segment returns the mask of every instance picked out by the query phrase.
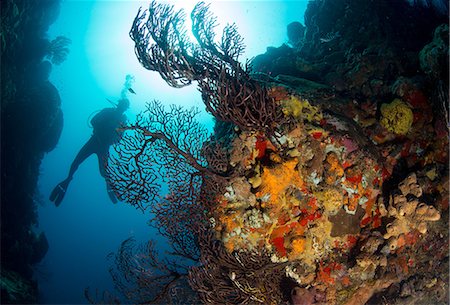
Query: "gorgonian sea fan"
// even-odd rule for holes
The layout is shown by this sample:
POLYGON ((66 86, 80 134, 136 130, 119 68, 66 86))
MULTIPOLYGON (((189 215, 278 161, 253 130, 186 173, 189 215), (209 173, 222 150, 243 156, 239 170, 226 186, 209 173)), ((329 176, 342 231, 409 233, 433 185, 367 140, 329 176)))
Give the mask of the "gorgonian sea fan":
POLYGON ((201 154, 203 144, 208 138, 208 130, 194 119, 198 112, 195 108, 187 109, 173 105, 167 111, 159 101, 149 102, 145 111, 138 115, 135 122, 121 127, 123 136, 119 143, 114 146, 114 151, 110 156, 107 168, 110 184, 119 199, 143 210, 147 208, 149 204, 159 201, 162 186, 170 193, 175 191, 180 184, 192 182, 194 178, 208 172, 206 160, 201 154))
POLYGON ((148 10, 139 10, 129 34, 135 44, 135 52, 139 61, 146 69, 158 72, 168 85, 179 88, 189 85, 194 81, 198 81, 198 87, 207 110, 217 119, 226 122, 231 122, 243 130, 256 130, 264 132, 269 136, 273 136, 277 127, 283 122, 283 115, 277 102, 267 93, 267 89, 251 77, 251 69, 249 64, 242 65, 238 60, 244 49, 243 39, 239 34, 235 24, 228 24, 224 28, 220 39, 216 39, 215 30, 217 26, 217 20, 209 10, 209 6, 202 2, 198 3, 191 12, 192 32, 196 41, 192 43, 188 38, 184 27, 185 15, 182 10, 175 12, 173 6, 160 4, 153 1, 150 5, 148 10))

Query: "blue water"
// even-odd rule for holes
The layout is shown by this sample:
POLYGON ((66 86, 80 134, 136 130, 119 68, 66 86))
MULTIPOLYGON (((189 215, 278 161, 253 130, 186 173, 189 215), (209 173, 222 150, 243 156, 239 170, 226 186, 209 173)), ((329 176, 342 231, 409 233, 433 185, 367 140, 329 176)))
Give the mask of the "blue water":
MULTIPOLYGON (((148 71, 141 67, 134 54, 133 44, 128 35, 132 22, 140 6, 147 7, 149 2, 131 1, 80 1, 62 1, 60 16, 49 31, 48 36, 52 39, 61 34, 71 39, 70 54, 63 64, 52 69, 51 80, 60 92, 64 117, 64 127, 58 146, 43 159, 39 183, 39 193, 43 200, 39 208, 39 230, 46 233, 50 246, 48 253, 36 270, 39 282, 42 304, 76 304, 87 303, 82 292, 88 286, 95 290, 114 289, 108 271, 110 264, 105 257, 117 249, 122 241, 133 235, 139 241, 158 240, 157 232, 146 224, 151 216, 123 203, 113 204, 107 196, 104 179, 99 174, 96 156, 92 156, 79 167, 61 205, 57 208, 47 199, 54 186, 66 177, 71 163, 77 152, 93 133, 88 124, 88 119, 95 112, 110 105, 106 99, 118 100, 127 74, 133 75, 135 80, 133 88, 137 94, 129 96, 132 105, 126 114, 131 121, 143 109, 146 101, 157 99, 167 104, 177 104, 187 107, 196 106, 202 111, 198 119, 211 129, 213 120, 205 111, 200 96, 195 85, 182 89, 172 89, 160 78, 158 73, 148 71)), ((279 46, 286 41, 286 25, 293 21, 303 22, 303 14, 307 4, 305 1, 213 1, 211 11, 218 17, 221 24, 236 22, 247 47, 242 61, 265 52, 267 46, 279 46)), ((194 5, 194 1, 174 1, 176 8, 186 8, 189 14, 194 5)))

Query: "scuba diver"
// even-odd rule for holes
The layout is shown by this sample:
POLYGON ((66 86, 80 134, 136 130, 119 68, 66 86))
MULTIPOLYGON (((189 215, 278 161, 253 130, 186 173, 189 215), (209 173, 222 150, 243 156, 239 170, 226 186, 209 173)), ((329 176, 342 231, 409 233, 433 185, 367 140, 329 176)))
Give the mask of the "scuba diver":
POLYGON ((67 178, 58 184, 53 190, 50 196, 50 201, 54 202, 56 206, 60 205, 68 188, 69 184, 80 164, 86 160, 90 156, 95 153, 98 158, 100 174, 106 181, 108 195, 113 203, 117 203, 117 199, 107 180, 106 170, 105 168, 109 153, 109 149, 112 144, 117 143, 123 134, 116 129, 126 122, 126 117, 124 113, 129 107, 129 100, 126 98, 121 98, 118 102, 115 108, 105 108, 95 115, 90 122, 93 128, 93 134, 84 146, 79 151, 71 165, 67 178))

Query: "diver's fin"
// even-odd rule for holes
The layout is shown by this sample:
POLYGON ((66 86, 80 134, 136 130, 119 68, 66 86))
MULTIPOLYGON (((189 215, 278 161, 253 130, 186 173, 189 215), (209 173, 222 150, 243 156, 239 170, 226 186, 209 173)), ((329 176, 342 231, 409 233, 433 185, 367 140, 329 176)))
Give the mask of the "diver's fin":
POLYGON ((115 204, 119 201, 118 200, 113 189, 111 189, 107 181, 107 193, 111 201, 115 204))
POLYGON ((65 180, 57 185, 53 190, 49 198, 51 200, 50 201, 54 202, 55 206, 58 207, 61 203, 64 197, 67 190, 68 184, 69 186, 69 181, 65 180))
POLYGON ((107 192, 110 199, 115 205, 118 201, 113 190, 109 189, 107 192))

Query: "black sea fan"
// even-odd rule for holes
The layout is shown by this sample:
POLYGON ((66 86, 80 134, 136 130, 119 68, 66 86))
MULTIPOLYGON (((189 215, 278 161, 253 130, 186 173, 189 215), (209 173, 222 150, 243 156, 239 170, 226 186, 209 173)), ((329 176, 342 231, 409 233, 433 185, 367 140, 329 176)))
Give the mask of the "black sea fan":
POLYGON ((47 51, 47 56, 50 61, 55 65, 59 65, 66 60, 68 55, 70 51, 68 47, 71 43, 70 39, 64 36, 58 36, 50 42, 47 51))

